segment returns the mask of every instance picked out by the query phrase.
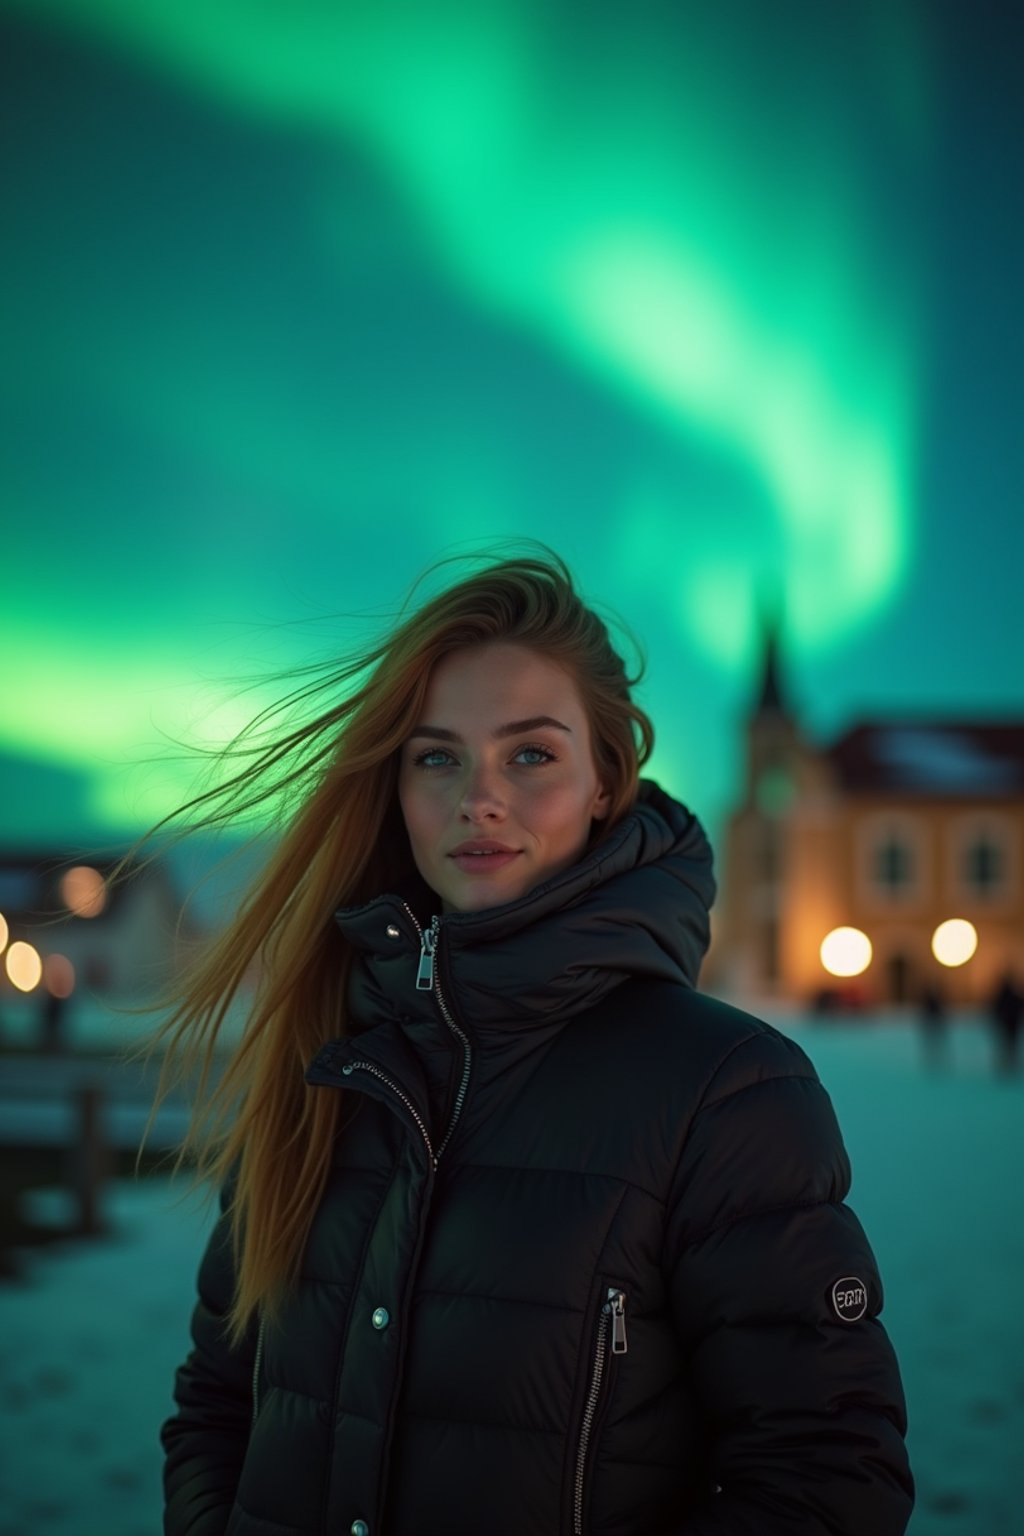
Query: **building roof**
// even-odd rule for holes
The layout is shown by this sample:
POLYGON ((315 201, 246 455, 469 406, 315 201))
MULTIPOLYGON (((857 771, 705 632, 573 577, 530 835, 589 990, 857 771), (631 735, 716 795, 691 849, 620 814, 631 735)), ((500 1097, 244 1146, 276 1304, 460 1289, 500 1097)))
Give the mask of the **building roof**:
POLYGON ((156 860, 134 873, 131 882, 118 881, 108 887, 106 883, 119 861, 110 857, 62 856, 51 851, 37 854, 23 851, 11 852, 0 849, 0 910, 9 922, 36 922, 71 916, 61 892, 61 879, 71 868, 85 866, 95 871, 106 886, 102 908, 92 920, 101 922, 117 910, 138 879, 157 880, 171 894, 167 873, 156 860))
POLYGON ((850 792, 893 791, 935 798, 1000 798, 1024 795, 1024 723, 1005 722, 921 721, 894 720, 885 722, 862 722, 844 734, 825 752, 843 788, 850 792))

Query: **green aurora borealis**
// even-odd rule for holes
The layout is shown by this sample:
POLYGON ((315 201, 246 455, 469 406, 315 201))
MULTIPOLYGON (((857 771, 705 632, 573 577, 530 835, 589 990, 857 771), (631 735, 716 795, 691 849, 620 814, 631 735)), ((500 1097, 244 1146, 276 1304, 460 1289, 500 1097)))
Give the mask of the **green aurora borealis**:
POLYGON ((623 614, 651 656, 643 698, 660 731, 653 771, 714 823, 736 788, 734 725, 750 691, 759 603, 782 601, 794 692, 812 726, 836 730, 861 712, 996 714, 1021 709, 1021 309, 1022 231, 1006 177, 1024 142, 1012 38, 984 6, 963 20, 922 3, 669 5, 252 3, 187 0, 26 0, 1 6, 5 223, 0 468, 5 533, 0 589, 7 643, 0 735, 3 835, 15 845, 114 837, 165 811, 190 785, 193 770, 162 754, 162 735, 218 740, 268 699, 266 690, 231 696, 238 675, 299 664, 359 634, 330 615, 395 607, 416 574, 438 556, 501 536, 542 537, 568 558, 587 593, 623 614))

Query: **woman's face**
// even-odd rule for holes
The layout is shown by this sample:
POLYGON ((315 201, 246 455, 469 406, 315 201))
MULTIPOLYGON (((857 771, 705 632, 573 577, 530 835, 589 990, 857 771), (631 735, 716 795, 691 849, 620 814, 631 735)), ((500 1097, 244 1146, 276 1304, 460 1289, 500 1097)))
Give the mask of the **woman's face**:
POLYGON ((575 681, 567 672, 534 650, 510 642, 490 642, 453 651, 434 666, 420 723, 402 747, 398 795, 416 867, 448 911, 474 911, 511 902, 577 860, 587 845, 592 823, 609 815, 610 793, 598 780, 592 754, 589 725, 575 681), (493 854, 460 851, 473 842, 502 847, 504 852, 493 854))

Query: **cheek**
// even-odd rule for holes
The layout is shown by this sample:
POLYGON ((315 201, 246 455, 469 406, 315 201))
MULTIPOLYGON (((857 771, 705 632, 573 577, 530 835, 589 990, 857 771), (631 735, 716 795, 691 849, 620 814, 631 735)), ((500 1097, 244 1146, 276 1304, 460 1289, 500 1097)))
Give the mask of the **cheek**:
POLYGON ((410 836, 414 836, 420 817, 420 810, 417 796, 411 783, 403 777, 399 779, 398 797, 401 813, 407 830, 410 836))
POLYGON ((414 779, 400 780, 399 789, 399 801, 407 832, 414 843, 430 836, 433 827, 437 820, 437 796, 431 794, 422 783, 414 779))
POLYGON ((559 837, 565 841, 573 840, 581 826, 590 827, 589 800, 576 784, 549 787, 537 796, 531 807, 538 823, 550 837, 559 837))

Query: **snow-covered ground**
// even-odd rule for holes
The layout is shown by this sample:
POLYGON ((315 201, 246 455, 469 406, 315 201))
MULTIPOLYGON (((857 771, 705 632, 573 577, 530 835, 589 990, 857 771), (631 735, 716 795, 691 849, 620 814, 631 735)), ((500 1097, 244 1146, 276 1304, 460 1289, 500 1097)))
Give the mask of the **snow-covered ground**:
MULTIPOLYGON (((888 1291, 885 1319, 903 1365, 911 1419, 910 1447, 920 1490, 910 1536, 1024 1536, 1024 1502, 1017 1468, 1024 1439, 1024 1079, 995 1080, 987 1035, 968 1020, 953 1027, 949 1068, 925 1072, 913 1028, 900 1022, 809 1026, 781 1021, 808 1048, 835 1100, 855 1168, 852 1202, 874 1242, 888 1291)), ((0 1286, 0 1536, 154 1536, 160 1527, 158 1426, 169 1409, 172 1372, 184 1351, 196 1264, 209 1218, 177 1198, 164 1181, 114 1187, 110 1208, 116 1234, 106 1241, 33 1251, 22 1283, 0 1286)))

